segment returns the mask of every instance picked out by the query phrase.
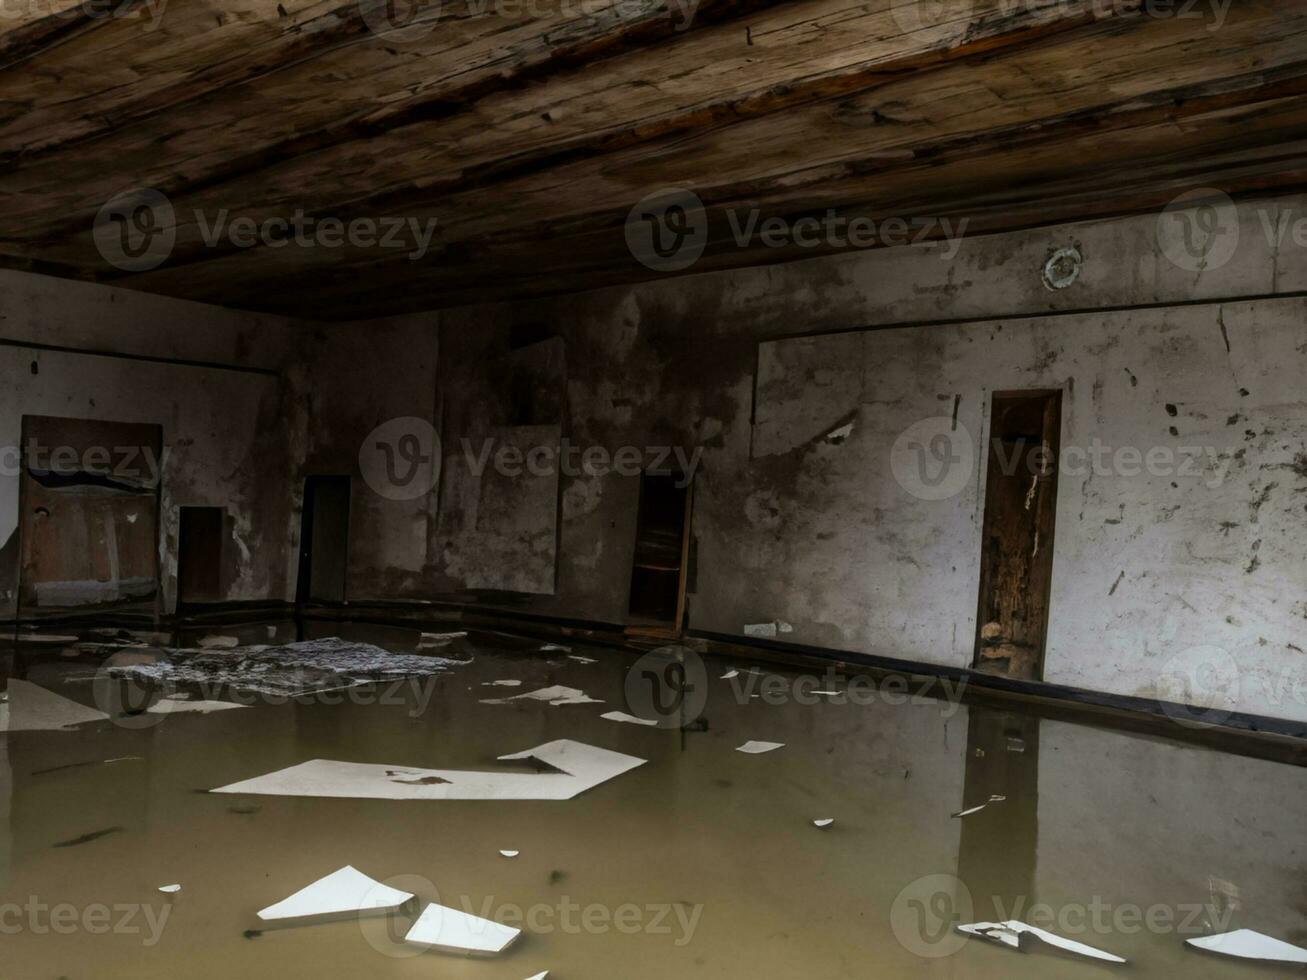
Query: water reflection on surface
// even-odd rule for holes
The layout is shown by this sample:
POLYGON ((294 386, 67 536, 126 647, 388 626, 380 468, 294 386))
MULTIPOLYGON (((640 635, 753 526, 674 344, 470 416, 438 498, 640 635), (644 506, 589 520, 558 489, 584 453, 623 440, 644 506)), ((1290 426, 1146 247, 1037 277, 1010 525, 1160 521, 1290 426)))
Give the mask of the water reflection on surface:
MULTIPOLYGON (((705 730, 659 730, 601 720, 603 711, 626 709, 622 682, 635 655, 574 645, 593 665, 477 636, 474 661, 389 704, 269 704, 215 714, 174 716, 145 730, 98 724, 73 732, 0 735, 3 976, 19 978, 440 977, 515 980, 546 970, 561 980, 899 977, 1000 978, 1095 977, 1117 968, 1042 949, 1025 955, 956 935, 957 922, 1019 918, 1128 958, 1136 975, 1265 978, 1285 971, 1186 951, 1183 938, 1244 927, 1307 946, 1307 769, 1007 710, 908 698, 899 703, 769 703, 718 677, 733 664, 710 659, 705 730), (496 756, 567 737, 649 759, 649 763, 570 802, 419 802, 227 796, 206 790, 315 758, 434 768, 494 768, 496 756), (411 955, 378 924, 338 923, 257 933, 255 911, 346 864, 452 906, 527 927, 522 940, 500 959, 470 960, 434 953, 411 955), (522 679, 521 691, 558 684, 582 689, 606 705, 481 704, 506 691, 482 685, 497 679, 522 679), (733 751, 749 738, 785 742, 785 748, 757 757, 733 751), (66 906, 77 921, 55 925, 42 907, 66 906), (950 814, 1004 796, 964 819, 950 814), (184 886, 174 899, 155 890, 174 881, 184 886), (827 831, 811 826, 821 816, 837 820, 827 831)), ((31 665, 28 678, 89 704, 90 684, 65 679, 78 665, 55 656, 31 665)), ((416 632, 318 623, 309 635, 343 635, 412 653, 416 632)))

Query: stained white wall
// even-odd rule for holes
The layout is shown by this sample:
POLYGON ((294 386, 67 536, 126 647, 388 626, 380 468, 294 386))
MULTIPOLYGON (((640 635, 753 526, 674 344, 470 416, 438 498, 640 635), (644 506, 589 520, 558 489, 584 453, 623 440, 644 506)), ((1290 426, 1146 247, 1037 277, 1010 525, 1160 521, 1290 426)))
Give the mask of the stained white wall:
MULTIPOLYGON (((607 448, 672 444, 704 451, 696 478, 693 528, 698 554, 689 606, 693 628, 736 635, 753 623, 782 622, 793 628, 781 639, 963 668, 973 659, 988 405, 995 389, 1062 388, 1064 446, 1174 451, 1177 466, 1196 449, 1201 466, 1174 475, 1063 473, 1058 506, 1047 680, 1105 692, 1209 703, 1216 707, 1307 721, 1307 606, 1307 478, 1298 456, 1307 450, 1307 320, 1300 294, 1307 286, 1307 197, 1241 202, 1228 260, 1193 269, 1175 262, 1179 225, 1148 215, 967 238, 952 261, 921 248, 886 249, 758 268, 715 272, 515 304, 490 304, 442 313, 442 330, 482 335, 544 324, 568 343, 568 432, 574 440, 607 448), (893 476, 893 446, 909 425, 954 413, 976 453, 967 481, 942 502, 916 498, 893 476), (1085 258, 1079 279, 1065 291, 1046 288, 1039 273, 1050 253, 1073 244, 1085 258), (823 436, 848 420, 854 427, 843 442, 823 436)), ((584 473, 562 481, 558 588, 529 607, 560 615, 624 623, 636 493, 627 477, 584 473)))
MULTIPOLYGON (((19 447, 22 415, 37 414, 162 425, 166 454, 161 497, 161 555, 166 609, 175 605, 177 508, 184 504, 225 508, 231 529, 226 596, 228 600, 285 599, 291 594, 295 523, 291 511, 290 478, 294 461, 288 445, 280 375, 302 329, 285 319, 247 314, 95 285, 9 271, 0 272, 0 448, 19 447)), ((11 543, 5 554, 15 562, 19 477, 8 471, 0 476, 0 544, 11 543)), ((13 568, 6 567, 0 615, 14 615, 13 568)))

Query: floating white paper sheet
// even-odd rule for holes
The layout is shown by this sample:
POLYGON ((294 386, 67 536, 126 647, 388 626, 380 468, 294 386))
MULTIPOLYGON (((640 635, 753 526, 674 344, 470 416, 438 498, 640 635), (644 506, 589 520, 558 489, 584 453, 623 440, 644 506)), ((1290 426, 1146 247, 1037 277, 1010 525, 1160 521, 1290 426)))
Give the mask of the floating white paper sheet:
POLYGON ((516 850, 500 850, 499 853, 506 858, 514 858, 518 857, 520 852, 516 850))
POLYGON ((503 952, 520 934, 521 930, 507 926, 448 907, 432 904, 426 907, 405 937, 406 942, 444 951, 473 955, 493 955, 503 952))
POLYGON ((431 770, 325 760, 315 760, 216 789, 212 792, 308 797, 423 800, 567 800, 644 764, 646 760, 570 740, 557 740, 517 754, 501 756, 500 761, 538 760, 560 772, 527 773, 451 770, 431 770))
POLYGON ((241 708, 249 706, 235 703, 207 700, 189 700, 169 698, 163 698, 147 709, 147 713, 154 714, 197 713, 207 713, 230 709, 241 708))
POLYGON ((599 662, 594 658, 578 655, 569 655, 568 659, 584 664, 594 664, 599 662))
POLYGON ((516 687, 521 686, 523 682, 521 680, 509 679, 505 679, 488 682, 483 682, 483 686, 516 687))
POLYGON ((158 888, 159 892, 167 894, 174 894, 180 892, 182 887, 180 884, 169 884, 158 888))
POLYGON ((722 675, 720 679, 725 680, 733 679, 739 676, 739 671, 736 669, 732 669, 722 675))
POLYGON ((1205 937, 1187 939, 1188 944, 1200 949, 1234 957, 1276 962, 1307 964, 1307 950, 1248 929, 1242 929, 1231 932, 1205 937))
POLYGON ((834 818, 824 818, 820 819, 813 820, 813 826, 823 829, 830 827, 834 822, 834 818))
POLYGON ((1031 935, 1048 944, 1066 951, 1090 958, 1117 963, 1126 963, 1125 959, 1081 943, 1067 939, 1016 920, 1010 920, 998 923, 984 922, 957 926, 958 932, 995 942, 1013 949, 1021 949, 1021 935, 1031 935))
POLYGON ((580 690, 564 686, 554 686, 506 698, 494 699, 482 699, 481 704, 505 704, 520 700, 536 700, 546 702, 553 706, 594 703, 604 703, 599 699, 593 699, 580 690))
POLYGON ((658 722, 655 720, 645 719, 620 711, 613 711, 600 715, 603 719, 621 723, 626 723, 647 726, 657 726, 658 722))
POLYGON ((107 714, 56 694, 38 685, 18 679, 10 679, 6 699, 0 703, 0 732, 69 730, 81 724, 110 720, 107 714))
POLYGON ((768 752, 784 747, 784 743, 778 743, 766 741, 759 741, 751 740, 735 749, 737 751, 749 754, 760 754, 768 752))
POLYGON ((257 912, 260 919, 269 924, 294 924, 313 921, 324 921, 363 914, 381 914, 398 908, 413 898, 412 894, 389 887, 360 872, 351 866, 346 866, 302 889, 282 901, 257 912))
POLYGON ((551 643, 546 643, 540 647, 540 652, 559 652, 570 653, 572 648, 569 646, 551 643))
POLYGON ((545 971, 526 979, 529 980, 547 980, 550 971, 545 971))

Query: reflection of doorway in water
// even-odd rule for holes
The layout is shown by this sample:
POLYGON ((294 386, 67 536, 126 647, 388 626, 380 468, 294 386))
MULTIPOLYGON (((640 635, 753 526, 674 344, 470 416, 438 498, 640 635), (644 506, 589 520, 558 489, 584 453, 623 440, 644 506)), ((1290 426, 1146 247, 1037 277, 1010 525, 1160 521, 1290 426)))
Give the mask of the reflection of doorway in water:
POLYGON ((971 705, 969 712, 964 798, 959 810, 977 806, 996 794, 1007 798, 962 818, 957 875, 970 889, 976 921, 996 921, 1023 917, 1035 899, 1034 893, 1038 839, 1038 800, 1039 718, 971 705))

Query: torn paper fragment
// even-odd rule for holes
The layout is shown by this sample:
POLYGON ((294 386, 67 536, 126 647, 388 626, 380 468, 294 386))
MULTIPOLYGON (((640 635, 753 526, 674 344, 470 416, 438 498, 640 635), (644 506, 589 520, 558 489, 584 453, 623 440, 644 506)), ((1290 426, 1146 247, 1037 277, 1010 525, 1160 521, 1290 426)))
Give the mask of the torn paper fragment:
POLYGON ((759 741, 751 740, 735 749, 737 751, 749 754, 760 754, 768 752, 784 747, 784 743, 778 743, 766 741, 759 741))
POLYGON ((197 640, 197 646, 202 649, 233 649, 239 645, 239 638, 235 636, 225 635, 207 635, 197 640))
POLYGON ((658 721, 641 718, 621 711, 613 711, 601 715, 602 719, 622 723, 626 723, 653 727, 658 725, 658 721))
POLYGON ((951 818, 961 818, 973 814, 982 810, 992 803, 1005 801, 1007 797, 1000 795, 991 795, 987 802, 952 814, 951 818))
POLYGON ((750 637, 756 637, 767 638, 776 636, 778 628, 776 622, 767 622, 769 623, 749 624, 744 625, 744 635, 750 637))
POLYGON ((733 669, 722 675, 720 679, 726 680, 733 679, 739 676, 739 670, 733 669))
POLYGON ((1065 951, 1090 958, 1117 963, 1126 963, 1125 959, 1076 941, 1067 939, 1016 920, 1009 920, 998 923, 983 922, 956 926, 959 932, 994 942, 1018 950, 1022 948, 1021 937, 1027 935, 1065 951))
POLYGON ((593 699, 580 690, 563 686, 552 686, 523 694, 501 699, 485 699, 480 702, 484 704, 505 704, 520 700, 534 700, 547 702, 552 706, 557 706, 592 703, 604 703, 599 699, 593 699))
POLYGON ((352 917, 362 914, 382 914, 399 908, 414 898, 413 894, 389 887, 360 872, 351 866, 346 866, 302 889, 282 901, 261 910, 257 914, 265 923, 282 925, 321 921, 352 917))
POLYGON ((439 950, 470 955, 493 955, 503 952, 520 934, 521 930, 444 906, 432 904, 426 907, 405 937, 406 942, 439 950))
POLYGON ((819 819, 813 820, 813 826, 823 829, 830 827, 835 822, 833 818, 823 818, 819 819))
POLYGON ((163 698, 147 709, 148 714, 203 713, 209 713, 223 710, 248 707, 249 706, 235 703, 209 700, 189 700, 173 698, 163 698))
POLYGON ((108 714, 63 697, 27 681, 10 678, 6 699, 0 703, 0 732, 72 730, 77 725, 110 720, 108 714))
POLYGON ((570 740, 557 740, 520 753, 500 757, 500 761, 536 760, 559 771, 536 773, 417 769, 326 760, 315 760, 216 789, 211 792, 334 798, 417 800, 568 800, 644 764, 646 760, 570 740))
POLYGON ((1206 951, 1239 958, 1273 962, 1307 964, 1307 950, 1248 929, 1242 929, 1231 932, 1205 937, 1187 939, 1187 944, 1206 951))
POLYGON ((502 856, 509 859, 518 857, 520 852, 515 850, 500 850, 501 857, 502 856))

